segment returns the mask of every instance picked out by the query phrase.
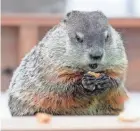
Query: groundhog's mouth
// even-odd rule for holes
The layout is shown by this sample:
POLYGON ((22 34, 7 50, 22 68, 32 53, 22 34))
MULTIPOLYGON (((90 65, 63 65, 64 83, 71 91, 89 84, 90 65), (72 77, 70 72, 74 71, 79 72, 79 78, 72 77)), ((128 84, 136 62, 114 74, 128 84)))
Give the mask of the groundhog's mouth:
POLYGON ((89 64, 89 67, 92 69, 96 69, 98 66, 98 64, 96 63, 94 64, 89 64))
POLYGON ((104 73, 105 71, 106 70, 102 70, 104 69, 99 67, 101 65, 97 63, 93 63, 95 64, 88 64, 89 69, 90 67, 89 71, 92 71, 98 73, 104 73))
POLYGON ((85 73, 87 73, 89 71, 93 71, 97 73, 103 73, 105 71, 101 70, 97 70, 96 72, 96 70, 99 65, 98 63, 93 63, 95 64, 89 64, 86 66, 90 67, 85 69, 86 68, 76 68, 78 67, 75 68, 70 66, 66 66, 67 69, 70 69, 74 71, 74 70, 78 72, 85 73))

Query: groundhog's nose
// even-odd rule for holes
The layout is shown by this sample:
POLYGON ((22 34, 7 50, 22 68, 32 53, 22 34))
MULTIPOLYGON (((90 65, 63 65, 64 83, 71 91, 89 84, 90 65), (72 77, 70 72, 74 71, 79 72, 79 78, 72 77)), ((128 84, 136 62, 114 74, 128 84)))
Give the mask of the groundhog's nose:
POLYGON ((89 58, 93 60, 101 60, 103 56, 103 52, 101 51, 95 51, 95 52, 91 54, 90 52, 89 57, 89 58))

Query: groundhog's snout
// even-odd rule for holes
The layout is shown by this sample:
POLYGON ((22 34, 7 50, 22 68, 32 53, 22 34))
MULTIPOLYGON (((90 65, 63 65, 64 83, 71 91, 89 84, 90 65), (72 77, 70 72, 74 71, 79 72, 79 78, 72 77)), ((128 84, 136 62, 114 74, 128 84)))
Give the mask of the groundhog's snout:
POLYGON ((89 64, 89 67, 93 69, 96 69, 98 66, 98 64, 101 60, 103 56, 103 51, 101 50, 95 50, 97 51, 93 51, 89 53, 89 58, 91 62, 91 63, 95 63, 93 64, 89 64))
POLYGON ((93 60, 101 60, 103 56, 103 53, 98 51, 93 54, 89 54, 89 58, 93 60))
POLYGON ((89 53, 89 57, 91 60, 95 60, 96 61, 97 60, 101 60, 103 56, 103 51, 99 50, 92 53, 89 53))

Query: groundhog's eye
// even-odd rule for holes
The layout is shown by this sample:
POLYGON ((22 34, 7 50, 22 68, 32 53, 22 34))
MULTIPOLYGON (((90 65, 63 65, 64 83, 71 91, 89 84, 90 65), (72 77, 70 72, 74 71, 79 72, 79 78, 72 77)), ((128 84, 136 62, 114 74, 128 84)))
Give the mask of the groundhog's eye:
POLYGON ((107 30, 105 33, 105 42, 107 42, 109 40, 110 36, 107 30))
POLYGON ((83 42, 83 35, 80 33, 76 33, 76 40, 81 43, 83 42))

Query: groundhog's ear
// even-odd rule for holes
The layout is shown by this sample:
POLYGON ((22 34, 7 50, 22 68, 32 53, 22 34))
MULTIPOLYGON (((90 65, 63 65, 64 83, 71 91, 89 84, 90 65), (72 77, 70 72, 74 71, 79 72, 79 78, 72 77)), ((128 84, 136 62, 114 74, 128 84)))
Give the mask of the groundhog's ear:
POLYGON ((64 23, 68 21, 71 17, 80 12, 78 11, 70 11, 72 12, 68 12, 65 16, 63 20, 64 23))

